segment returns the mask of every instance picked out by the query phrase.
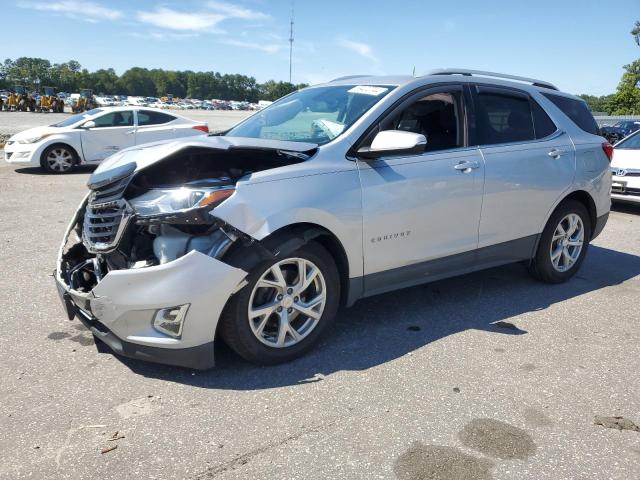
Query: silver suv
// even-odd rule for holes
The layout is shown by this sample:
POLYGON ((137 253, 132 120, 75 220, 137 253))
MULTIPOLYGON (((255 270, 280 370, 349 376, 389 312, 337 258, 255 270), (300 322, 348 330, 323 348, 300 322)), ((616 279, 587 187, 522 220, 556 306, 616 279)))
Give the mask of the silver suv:
POLYGON ((60 249, 55 279, 70 319, 76 316, 119 355, 202 369, 214 366, 214 343, 222 339, 243 358, 261 364, 272 364, 298 358, 328 332, 340 305, 350 306, 360 298, 508 263, 525 261, 536 278, 553 283, 565 282, 579 270, 590 243, 603 229, 610 209, 610 145, 597 135, 597 126, 585 103, 544 81, 469 70, 446 70, 419 77, 347 77, 298 91, 261 110, 224 134, 144 145, 124 150, 107 159, 88 180, 90 191, 69 226, 60 249))

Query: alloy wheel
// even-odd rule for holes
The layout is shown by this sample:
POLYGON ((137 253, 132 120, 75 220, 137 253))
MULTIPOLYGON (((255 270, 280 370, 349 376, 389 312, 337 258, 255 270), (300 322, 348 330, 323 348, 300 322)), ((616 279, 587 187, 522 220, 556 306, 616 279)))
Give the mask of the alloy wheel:
POLYGON ((311 333, 318 324, 326 305, 327 293, 324 276, 318 267, 312 262, 303 258, 288 258, 275 264, 263 273, 255 285, 250 297, 248 309, 248 319, 252 331, 258 340, 269 347, 280 348, 290 347, 299 343, 311 333))
POLYGON ((562 218, 555 230, 551 241, 550 252, 551 261, 554 269, 559 272, 565 272, 571 268, 578 260, 583 247, 585 230, 584 225, 580 216, 574 213, 571 213, 562 218))

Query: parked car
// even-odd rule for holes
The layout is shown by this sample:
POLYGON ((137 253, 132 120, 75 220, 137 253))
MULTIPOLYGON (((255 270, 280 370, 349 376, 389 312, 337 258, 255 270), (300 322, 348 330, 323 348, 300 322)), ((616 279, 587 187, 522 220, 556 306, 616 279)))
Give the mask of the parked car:
POLYGON ((4 147, 6 162, 39 166, 51 173, 67 173, 80 164, 97 164, 115 152, 136 145, 188 136, 201 135, 208 133, 207 123, 194 121, 184 117, 152 109, 133 107, 114 107, 112 108, 98 108, 71 116, 60 122, 47 127, 37 127, 26 130, 10 137, 4 147))
POLYGON ((601 135, 605 137, 611 144, 614 144, 621 140, 632 133, 640 129, 640 121, 625 120, 617 122, 613 126, 605 125, 601 126, 601 135))
POLYGON ((54 277, 70 319, 76 316, 100 339, 121 355, 196 368, 214 366, 214 344, 222 339, 242 357, 259 364, 272 364, 298 358, 330 331, 339 305, 351 305, 359 298, 503 264, 525 261, 536 278, 549 283, 567 282, 580 268, 591 240, 598 236, 607 221, 610 204, 610 145, 597 135, 597 126, 584 101, 542 81, 469 70, 445 70, 422 77, 350 77, 295 92, 251 116, 223 135, 160 143, 121 151, 100 165, 89 179, 90 194, 80 205, 65 234, 54 277))
POLYGON ((615 145, 611 164, 612 178, 612 184, 611 197, 613 201, 626 202, 640 204, 640 129, 615 145))

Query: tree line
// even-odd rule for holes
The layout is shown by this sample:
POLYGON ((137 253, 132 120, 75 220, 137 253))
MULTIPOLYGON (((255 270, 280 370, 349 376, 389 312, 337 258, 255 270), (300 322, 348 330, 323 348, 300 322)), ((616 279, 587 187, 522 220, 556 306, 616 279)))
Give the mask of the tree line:
MULTIPOLYGON (((610 115, 640 115, 640 58, 631 63, 624 66, 624 72, 620 82, 615 93, 603 96, 579 95, 586 101, 593 112, 605 112, 610 115)), ((640 21, 636 21, 631 32, 636 44, 640 47, 640 21)))
POLYGON ((15 85, 24 85, 33 90, 46 86, 51 86, 62 92, 77 92, 83 88, 92 89, 96 95, 117 94, 136 96, 150 96, 159 97, 171 94, 180 98, 188 98, 232 100, 255 102, 259 100, 275 100, 297 89, 305 87, 305 83, 296 85, 286 82, 270 80, 259 84, 254 77, 238 74, 222 74, 218 72, 173 71, 169 70, 134 67, 119 75, 112 68, 89 71, 74 59, 64 63, 52 63, 47 59, 28 57, 21 57, 14 60, 6 59, 0 66, 0 88, 11 88, 15 85))

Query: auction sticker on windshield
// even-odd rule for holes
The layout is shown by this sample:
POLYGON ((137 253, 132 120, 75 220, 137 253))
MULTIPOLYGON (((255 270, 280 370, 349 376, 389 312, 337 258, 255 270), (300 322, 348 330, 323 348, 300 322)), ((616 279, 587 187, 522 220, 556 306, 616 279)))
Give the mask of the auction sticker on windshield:
POLYGON ((347 93, 361 94, 374 96, 378 96, 388 91, 388 88, 373 86, 356 86, 347 91, 349 92, 347 93))

